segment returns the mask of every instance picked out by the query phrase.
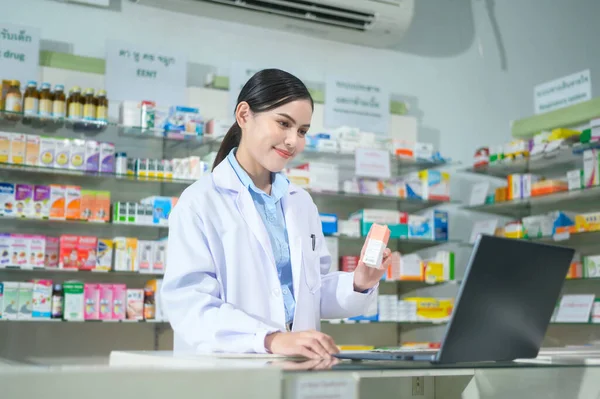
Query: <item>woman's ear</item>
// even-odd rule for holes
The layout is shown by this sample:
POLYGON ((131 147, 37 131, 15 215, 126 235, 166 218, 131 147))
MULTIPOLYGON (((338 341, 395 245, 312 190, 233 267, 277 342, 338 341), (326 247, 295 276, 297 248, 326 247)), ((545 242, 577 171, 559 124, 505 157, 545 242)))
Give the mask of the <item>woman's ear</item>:
POLYGON ((252 115, 250 107, 248 103, 244 101, 238 104, 236 110, 235 117, 236 115, 236 120, 240 128, 244 128, 248 123, 252 115))

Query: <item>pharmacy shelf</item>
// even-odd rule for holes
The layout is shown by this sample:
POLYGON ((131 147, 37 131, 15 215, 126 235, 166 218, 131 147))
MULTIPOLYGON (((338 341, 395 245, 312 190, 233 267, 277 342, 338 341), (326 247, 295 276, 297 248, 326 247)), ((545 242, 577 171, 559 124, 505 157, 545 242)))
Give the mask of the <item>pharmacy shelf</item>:
POLYGON ((419 326, 417 325, 429 326, 444 325, 448 322, 438 322, 416 321, 375 321, 363 320, 359 321, 349 320, 321 320, 321 324, 333 324, 356 325, 373 324, 388 325, 392 324, 401 326, 402 325, 412 325, 419 326))
POLYGON ((187 186, 195 182, 194 180, 180 179, 162 179, 129 175, 118 175, 109 173, 91 172, 53 168, 35 166, 0 163, 0 171, 4 170, 16 174, 52 175, 64 177, 75 177, 100 179, 128 183, 133 182, 170 184, 187 186))
POLYGON ((107 129, 112 124, 102 121, 92 121, 80 119, 75 120, 71 119, 50 117, 44 117, 37 115, 25 115, 20 112, 0 111, 0 126, 5 127, 10 126, 24 130, 41 130, 52 131, 65 129, 68 130, 92 133, 98 133, 107 129))
POLYGON ((74 324, 91 323, 114 324, 151 324, 155 325, 160 324, 170 324, 166 321, 152 320, 73 320, 51 319, 40 318, 24 319, 12 319, 0 318, 0 323, 4 322, 11 323, 67 323, 74 324))
MULTIPOLYGON (((428 248, 442 245, 461 244, 461 241, 437 241, 420 239, 396 238, 391 238, 388 243, 388 247, 393 250, 399 250, 405 253, 412 252, 428 248)), ((340 245, 351 245, 362 246, 366 237, 333 236, 338 238, 340 245)))
POLYGON ((416 211, 433 207, 446 204, 451 204, 454 202, 448 201, 422 200, 409 198, 402 198, 390 196, 340 192, 307 190, 315 200, 331 200, 349 202, 357 204, 357 208, 361 208, 359 204, 371 204, 375 202, 380 203, 393 204, 397 204, 397 208, 404 211, 416 211))
POLYGON ((600 187, 594 187, 578 190, 568 191, 531 198, 466 207, 468 210, 488 213, 505 216, 518 217, 528 216, 533 213, 542 213, 546 211, 557 210, 580 212, 592 211, 594 207, 600 209, 600 187))
POLYGON ((564 239, 557 239, 553 237, 533 238, 532 241, 548 243, 552 243, 558 245, 571 247, 575 248, 579 248, 589 246, 593 246, 597 247, 600 242, 600 231, 593 231, 591 232, 586 232, 572 233, 568 235, 568 238, 564 239))
POLYGON ((577 144, 572 147, 561 148, 552 152, 527 158, 523 158, 516 160, 504 160, 500 162, 483 167, 465 169, 469 172, 503 178, 511 174, 518 173, 529 173, 541 175, 551 175, 557 173, 565 173, 569 170, 578 169, 582 168, 582 152, 587 149, 593 148, 597 148, 598 144, 577 144))
POLYGON ((3 268, 0 267, 0 273, 6 272, 7 273, 33 273, 38 274, 38 273, 62 275, 76 275, 79 277, 85 275, 104 275, 117 276, 150 277, 163 276, 165 273, 145 273, 130 271, 116 271, 112 270, 110 271, 88 270, 69 269, 49 268, 26 268, 18 266, 7 266, 3 268))
MULTIPOLYGON (((307 148, 303 153, 299 155, 290 162, 290 165, 293 166, 308 162, 315 162, 332 163, 338 165, 341 170, 355 169, 355 153, 346 153, 319 151, 307 148)), ((392 157, 390 164, 392 175, 416 170, 429 169, 458 165, 459 164, 454 162, 438 161, 412 160, 392 157)))
POLYGON ((103 228, 112 227, 125 229, 129 228, 143 230, 152 230, 156 231, 158 230, 167 229, 167 226, 151 225, 130 224, 106 222, 90 222, 78 220, 66 220, 44 219, 23 218, 13 217, 0 217, 0 221, 3 223, 19 223, 30 225, 38 225, 42 226, 53 225, 60 225, 87 226, 100 229, 103 228))

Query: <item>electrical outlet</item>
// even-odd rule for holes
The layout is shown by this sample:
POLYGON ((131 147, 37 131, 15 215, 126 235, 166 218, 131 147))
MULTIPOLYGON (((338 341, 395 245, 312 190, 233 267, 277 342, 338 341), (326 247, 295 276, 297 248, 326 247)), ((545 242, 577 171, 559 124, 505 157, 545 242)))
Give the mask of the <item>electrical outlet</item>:
POLYGON ((412 380, 412 396, 424 396, 424 377, 413 377, 412 380))

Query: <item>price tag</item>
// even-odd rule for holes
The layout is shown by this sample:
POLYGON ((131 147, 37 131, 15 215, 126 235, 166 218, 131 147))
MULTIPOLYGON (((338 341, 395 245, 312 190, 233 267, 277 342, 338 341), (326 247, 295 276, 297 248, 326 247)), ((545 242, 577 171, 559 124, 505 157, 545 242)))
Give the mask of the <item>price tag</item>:
POLYGON ((28 80, 39 80, 40 30, 33 27, 4 23, 0 23, 0 69, 3 79, 15 79, 20 81, 21 86, 25 86, 28 80))
POLYGON ((358 399, 358 381, 349 375, 348 377, 324 378, 299 377, 295 382, 294 393, 293 397, 296 399, 358 399))
POLYGON ((585 323, 589 321, 590 313, 596 296, 592 294, 590 295, 563 295, 556 316, 556 322, 560 323, 563 322, 578 322, 585 323))
POLYGON ((469 201, 469 205, 472 206, 480 205, 484 204, 488 193, 490 188, 489 182, 481 182, 473 185, 469 201))
POLYGON ((362 148, 357 148, 355 155, 355 176, 368 177, 387 179, 391 177, 390 154, 388 151, 362 148))
POLYGON ((474 225, 471 234, 469 243, 474 243, 479 235, 483 234, 490 235, 494 235, 496 229, 498 224, 498 219, 488 219, 490 220, 477 221, 474 225))

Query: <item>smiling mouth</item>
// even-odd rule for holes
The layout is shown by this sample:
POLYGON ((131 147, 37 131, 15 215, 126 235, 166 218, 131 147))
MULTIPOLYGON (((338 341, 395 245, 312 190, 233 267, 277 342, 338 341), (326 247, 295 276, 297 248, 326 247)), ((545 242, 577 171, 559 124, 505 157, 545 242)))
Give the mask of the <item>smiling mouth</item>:
POLYGON ((293 155, 293 154, 287 151, 276 148, 273 149, 283 158, 288 159, 292 157, 293 155))

